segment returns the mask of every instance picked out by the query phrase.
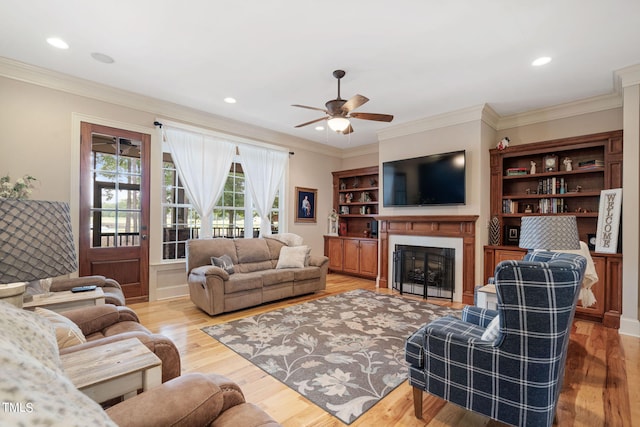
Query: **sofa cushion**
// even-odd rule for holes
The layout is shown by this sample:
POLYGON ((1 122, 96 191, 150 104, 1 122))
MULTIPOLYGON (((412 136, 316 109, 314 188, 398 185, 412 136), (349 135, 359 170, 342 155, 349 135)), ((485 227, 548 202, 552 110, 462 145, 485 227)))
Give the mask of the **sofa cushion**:
POLYGON ((281 269, 279 270, 268 270, 261 272, 263 282, 263 286, 269 286, 294 281, 294 270, 281 269))
POLYGON ((194 268, 205 265, 211 265, 211 256, 219 257, 226 254, 230 256, 234 265, 238 264, 238 260, 236 252, 235 239, 215 238, 213 239, 194 239, 188 240, 186 245, 187 251, 187 273, 191 272, 194 268))
POLYGON ((285 246, 282 247, 276 269, 289 268, 304 268, 308 258, 311 249, 307 246, 301 246, 291 247, 285 246))
POLYGON ((224 282, 224 293, 227 294, 262 288, 263 283, 262 278, 262 272, 252 272, 250 273, 240 273, 229 276, 228 280, 224 282))
POLYGON ((238 239, 234 240, 236 247, 236 251, 238 258, 238 265, 235 272, 249 273, 250 272, 265 270, 272 268, 270 253, 266 240, 257 238, 255 239, 238 239))
POLYGON ((225 254, 219 257, 211 257, 211 261, 213 265, 219 267, 223 269, 229 274, 234 274, 235 271, 234 268, 232 260, 230 256, 225 254))
POLYGON ((318 267, 307 267, 300 269, 291 269, 294 273, 294 280, 297 281, 313 279, 317 279, 321 277, 321 269, 318 267))
POLYGON ((58 347, 60 349, 84 343, 87 341, 83 333, 78 326, 68 318, 50 310, 39 307, 35 307, 35 313, 44 318, 54 326, 58 347))

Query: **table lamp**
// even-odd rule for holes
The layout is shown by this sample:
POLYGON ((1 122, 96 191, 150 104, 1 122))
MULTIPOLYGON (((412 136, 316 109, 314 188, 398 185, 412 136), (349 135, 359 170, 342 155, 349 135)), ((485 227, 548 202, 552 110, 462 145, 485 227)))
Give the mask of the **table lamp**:
POLYGON ((558 216, 526 216, 522 217, 520 234, 519 247, 531 250, 538 249, 551 250, 580 250, 580 244, 576 216, 556 215, 558 216))
POLYGON ((0 298, 20 307, 22 306, 22 296, 27 282, 59 276, 77 271, 78 267, 68 204, 60 202, 8 199, 0 199, 0 298))

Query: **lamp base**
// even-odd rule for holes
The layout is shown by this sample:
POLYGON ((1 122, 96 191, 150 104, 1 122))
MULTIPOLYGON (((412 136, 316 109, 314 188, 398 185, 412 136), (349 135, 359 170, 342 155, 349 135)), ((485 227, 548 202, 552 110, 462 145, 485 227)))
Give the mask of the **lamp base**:
POLYGON ((0 300, 11 304, 21 309, 23 305, 23 296, 27 282, 17 282, 16 283, 6 284, 0 284, 0 300))

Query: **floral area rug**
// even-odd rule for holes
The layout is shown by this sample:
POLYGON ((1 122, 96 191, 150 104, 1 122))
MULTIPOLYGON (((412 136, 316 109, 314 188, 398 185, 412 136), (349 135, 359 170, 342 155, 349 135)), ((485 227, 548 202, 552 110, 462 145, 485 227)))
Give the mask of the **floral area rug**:
POLYGON ((459 311, 419 301, 362 290, 355 290, 331 296, 227 323, 203 328, 202 330, 345 423, 350 424, 406 379, 408 370, 404 358, 404 341, 418 328, 433 319, 449 314, 458 315, 459 311))

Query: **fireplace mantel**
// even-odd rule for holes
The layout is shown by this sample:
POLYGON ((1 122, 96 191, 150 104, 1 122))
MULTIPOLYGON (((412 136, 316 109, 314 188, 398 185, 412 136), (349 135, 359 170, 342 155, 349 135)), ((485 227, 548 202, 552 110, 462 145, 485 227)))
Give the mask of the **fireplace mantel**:
POLYGON ((379 287, 388 287, 389 273, 388 269, 389 245, 389 235, 406 235, 448 237, 461 238, 463 242, 463 290, 462 301, 466 304, 473 304, 475 281, 475 229, 478 215, 406 216, 382 216, 375 216, 379 223, 379 235, 381 260, 379 264, 379 287))

